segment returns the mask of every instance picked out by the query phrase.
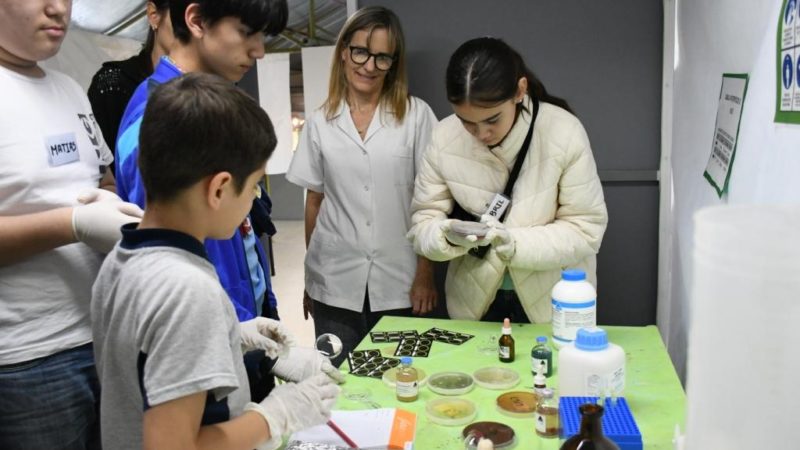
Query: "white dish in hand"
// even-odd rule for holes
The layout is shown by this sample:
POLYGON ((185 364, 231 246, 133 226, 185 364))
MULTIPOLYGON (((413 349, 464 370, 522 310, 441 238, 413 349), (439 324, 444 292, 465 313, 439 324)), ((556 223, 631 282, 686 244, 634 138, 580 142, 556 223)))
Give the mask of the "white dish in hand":
POLYGON ((453 221, 450 226, 451 231, 460 235, 465 236, 473 235, 479 238, 481 238, 485 236, 490 228, 488 225, 479 222, 461 221, 453 221))

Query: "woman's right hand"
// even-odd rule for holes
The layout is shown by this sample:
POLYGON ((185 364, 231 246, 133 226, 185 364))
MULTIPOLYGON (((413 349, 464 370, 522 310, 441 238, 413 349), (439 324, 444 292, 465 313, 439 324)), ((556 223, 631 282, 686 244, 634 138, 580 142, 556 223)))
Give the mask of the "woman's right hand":
POLYGON ((305 320, 308 320, 309 316, 313 316, 313 299, 309 296, 308 292, 304 290, 303 303, 303 311, 305 320))

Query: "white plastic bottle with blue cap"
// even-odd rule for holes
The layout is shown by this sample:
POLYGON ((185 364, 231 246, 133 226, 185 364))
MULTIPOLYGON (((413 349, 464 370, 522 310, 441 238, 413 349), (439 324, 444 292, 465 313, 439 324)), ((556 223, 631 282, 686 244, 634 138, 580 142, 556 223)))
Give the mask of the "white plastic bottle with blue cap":
POLYGON ((625 351, 619 346, 608 341, 606 330, 596 328, 583 328, 577 331, 575 342, 564 347, 559 351, 558 362, 559 389, 562 396, 610 396, 614 398, 622 395, 625 385, 625 351))
POLYGON ((577 330, 581 328, 590 328, 596 326, 596 291, 592 284, 587 281, 585 271, 578 269, 567 269, 562 271, 562 278, 554 287, 552 291, 552 317, 553 343, 559 349, 563 346, 572 342, 575 338, 577 330))

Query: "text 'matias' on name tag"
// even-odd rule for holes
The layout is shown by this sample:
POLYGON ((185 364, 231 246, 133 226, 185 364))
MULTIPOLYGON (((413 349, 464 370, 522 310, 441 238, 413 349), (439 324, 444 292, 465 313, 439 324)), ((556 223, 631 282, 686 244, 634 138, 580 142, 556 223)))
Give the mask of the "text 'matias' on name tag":
POLYGON ((48 158, 49 166, 54 167, 64 165, 79 161, 79 154, 76 137, 74 133, 67 133, 59 135, 46 137, 46 151, 48 158))

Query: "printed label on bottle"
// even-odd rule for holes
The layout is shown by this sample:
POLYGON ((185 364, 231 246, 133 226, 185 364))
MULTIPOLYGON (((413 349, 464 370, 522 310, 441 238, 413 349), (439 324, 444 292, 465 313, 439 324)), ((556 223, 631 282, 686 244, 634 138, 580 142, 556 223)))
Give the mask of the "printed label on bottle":
POLYGON ((562 342, 569 342, 574 341, 578 329, 583 328, 590 328, 596 326, 596 300, 593 300, 581 303, 567 303, 552 299, 552 316, 553 338, 562 342))
POLYGON ((511 358, 510 357, 510 347, 506 346, 499 346, 499 357, 505 359, 511 358))
POLYGON ((532 357, 531 361, 532 373, 536 374, 539 369, 540 364, 543 370, 542 375, 546 375, 548 371, 548 361, 545 359, 540 359, 533 357, 532 357))
POLYGON ((410 397, 414 397, 418 395, 418 385, 417 381, 408 382, 398 381, 396 383, 396 395, 399 397, 403 397, 405 398, 410 397))
POLYGON ((625 383, 625 370, 623 366, 614 371, 606 374, 597 374, 595 373, 586 375, 585 380, 585 392, 587 396, 594 396, 619 395, 624 391, 625 383))
POLYGON ((543 434, 546 433, 547 429, 546 424, 547 426, 545 415, 541 414, 537 411, 535 414, 535 429, 539 432, 543 434))

